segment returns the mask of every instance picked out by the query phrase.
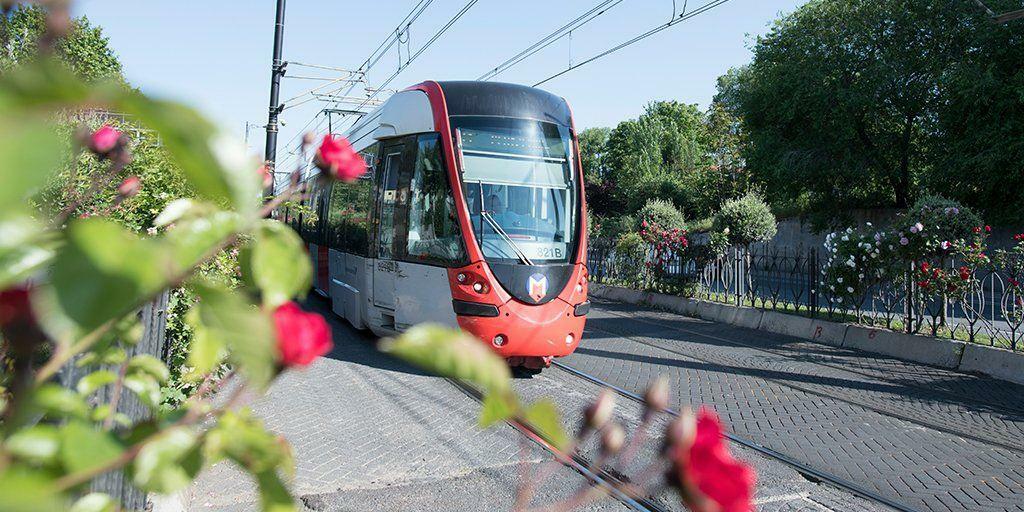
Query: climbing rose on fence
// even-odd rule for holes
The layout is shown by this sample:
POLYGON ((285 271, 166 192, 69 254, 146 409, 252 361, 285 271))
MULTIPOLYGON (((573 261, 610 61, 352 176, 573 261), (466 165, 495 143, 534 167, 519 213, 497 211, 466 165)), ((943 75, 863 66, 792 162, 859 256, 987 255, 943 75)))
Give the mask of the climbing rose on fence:
POLYGON ((287 302, 276 309, 273 316, 277 334, 278 351, 280 356, 280 362, 286 366, 307 366, 317 357, 322 356, 329 352, 333 346, 330 330, 325 320, 318 314, 304 312, 295 302, 287 302))
POLYGON ((717 510, 724 512, 746 512, 754 510, 752 499, 756 476, 752 468, 732 456, 728 451, 721 423, 717 415, 709 409, 701 407, 696 420, 696 428, 691 439, 675 439, 670 454, 677 484, 681 486, 691 509, 698 511, 717 510), (702 498, 713 501, 718 507, 707 507, 702 498), (693 496, 695 490, 704 496, 693 496))
POLYGON ((320 170, 334 178, 347 182, 352 182, 366 173, 366 166, 364 161, 352 148, 347 139, 331 135, 326 135, 316 153, 314 163, 320 170))

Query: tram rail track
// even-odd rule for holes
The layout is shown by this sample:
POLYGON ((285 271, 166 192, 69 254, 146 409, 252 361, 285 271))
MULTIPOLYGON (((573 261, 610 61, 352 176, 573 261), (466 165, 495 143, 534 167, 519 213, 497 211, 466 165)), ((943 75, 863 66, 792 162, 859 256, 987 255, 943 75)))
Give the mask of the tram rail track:
MULTIPOLYGON (((590 325, 587 328, 613 335, 632 342, 696 361, 717 366, 739 369, 744 374, 808 394, 838 401, 896 419, 941 432, 972 440, 987 445, 997 447, 1019 453, 1024 453, 1024 447, 988 438, 960 429, 899 413, 858 400, 847 397, 841 397, 805 386, 770 377, 756 375, 761 369, 757 368, 737 367, 731 364, 681 351, 674 348, 647 341, 634 336, 590 325)), ((763 350, 738 342, 732 342, 723 338, 671 327, 654 322, 647 322, 655 325, 703 336, 738 346, 752 348, 768 353, 772 352, 763 350)))
MULTIPOLYGON (((920 512, 919 510, 880 494, 856 483, 815 468, 794 458, 740 436, 727 432, 725 435, 729 441, 755 451, 769 458, 783 463, 791 467, 810 480, 824 483, 845 492, 851 493, 869 501, 903 512, 920 512)), ((552 361, 552 367, 562 370, 569 374, 610 390, 627 399, 644 405, 645 401, 643 397, 627 390, 558 361, 552 361)), ((678 417, 680 413, 673 409, 666 409, 667 414, 678 417)))
MULTIPOLYGON (((511 419, 505 422, 515 429, 522 435, 555 457, 559 462, 580 474, 592 485, 599 487, 606 492, 609 496, 632 510, 643 512, 670 512, 668 508, 649 497, 635 491, 629 483, 599 467, 595 467, 592 460, 578 452, 566 453, 549 443, 539 434, 535 428, 527 423, 511 419)), ((483 395, 479 390, 464 382, 456 379, 446 378, 446 380, 470 398, 482 404, 484 399, 483 395)))

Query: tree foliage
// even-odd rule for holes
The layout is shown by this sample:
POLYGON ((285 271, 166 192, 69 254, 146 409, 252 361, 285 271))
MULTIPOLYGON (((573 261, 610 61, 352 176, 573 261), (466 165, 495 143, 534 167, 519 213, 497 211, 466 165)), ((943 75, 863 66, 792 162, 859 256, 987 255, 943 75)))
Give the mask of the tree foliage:
POLYGON ((1020 165, 1024 127, 1022 100, 1024 38, 1018 28, 993 24, 975 4, 945 0, 906 0, 883 2, 867 0, 816 0, 779 19, 769 33, 756 41, 753 62, 721 80, 719 97, 732 113, 741 116, 749 142, 742 155, 773 202, 781 203, 809 196, 811 208, 826 213, 854 207, 909 206, 925 186, 988 210, 1023 204, 1018 189, 1024 178, 1020 165))
MULTIPOLYGON (((56 56, 63 62, 78 76, 86 81, 111 80, 123 81, 122 65, 117 58, 101 28, 92 25, 85 16, 72 20, 72 27, 66 36, 58 40, 55 47, 56 56)), ((8 71, 20 64, 35 59, 37 54, 37 42, 46 30, 46 12, 38 6, 21 4, 6 16, 0 16, 0 64, 0 72, 8 71)))

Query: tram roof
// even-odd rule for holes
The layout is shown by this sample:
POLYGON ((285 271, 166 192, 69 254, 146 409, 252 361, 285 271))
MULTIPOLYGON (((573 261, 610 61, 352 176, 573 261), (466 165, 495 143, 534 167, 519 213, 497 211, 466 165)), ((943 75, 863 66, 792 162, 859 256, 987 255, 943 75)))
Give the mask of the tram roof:
POLYGON ((449 116, 471 115, 528 118, 552 122, 566 126, 571 126, 571 113, 565 100, 561 97, 543 90, 518 84, 486 81, 438 81, 444 94, 449 116))

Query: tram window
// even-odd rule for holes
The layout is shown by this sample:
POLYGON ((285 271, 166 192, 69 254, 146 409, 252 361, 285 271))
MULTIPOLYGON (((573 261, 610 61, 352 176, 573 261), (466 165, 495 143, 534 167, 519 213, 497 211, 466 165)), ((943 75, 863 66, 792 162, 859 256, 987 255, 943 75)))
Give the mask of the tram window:
POLYGON ((415 261, 434 261, 444 263, 456 263, 464 261, 464 253, 461 241, 461 234, 455 219, 455 205, 451 193, 442 159, 438 135, 430 134, 419 136, 415 165, 410 184, 411 200, 408 209, 408 223, 407 254, 409 259, 415 261))
POLYGON ((362 256, 368 256, 370 233, 370 220, 369 215, 372 193, 372 179, 368 174, 349 184, 336 183, 331 192, 327 209, 328 226, 326 231, 327 243, 330 247, 346 252, 362 256))
POLYGON ((383 165, 380 192, 380 209, 377 251, 377 258, 384 259, 394 259, 394 245, 396 230, 395 219, 400 200, 398 186, 398 181, 402 160, 404 145, 384 147, 383 165))

